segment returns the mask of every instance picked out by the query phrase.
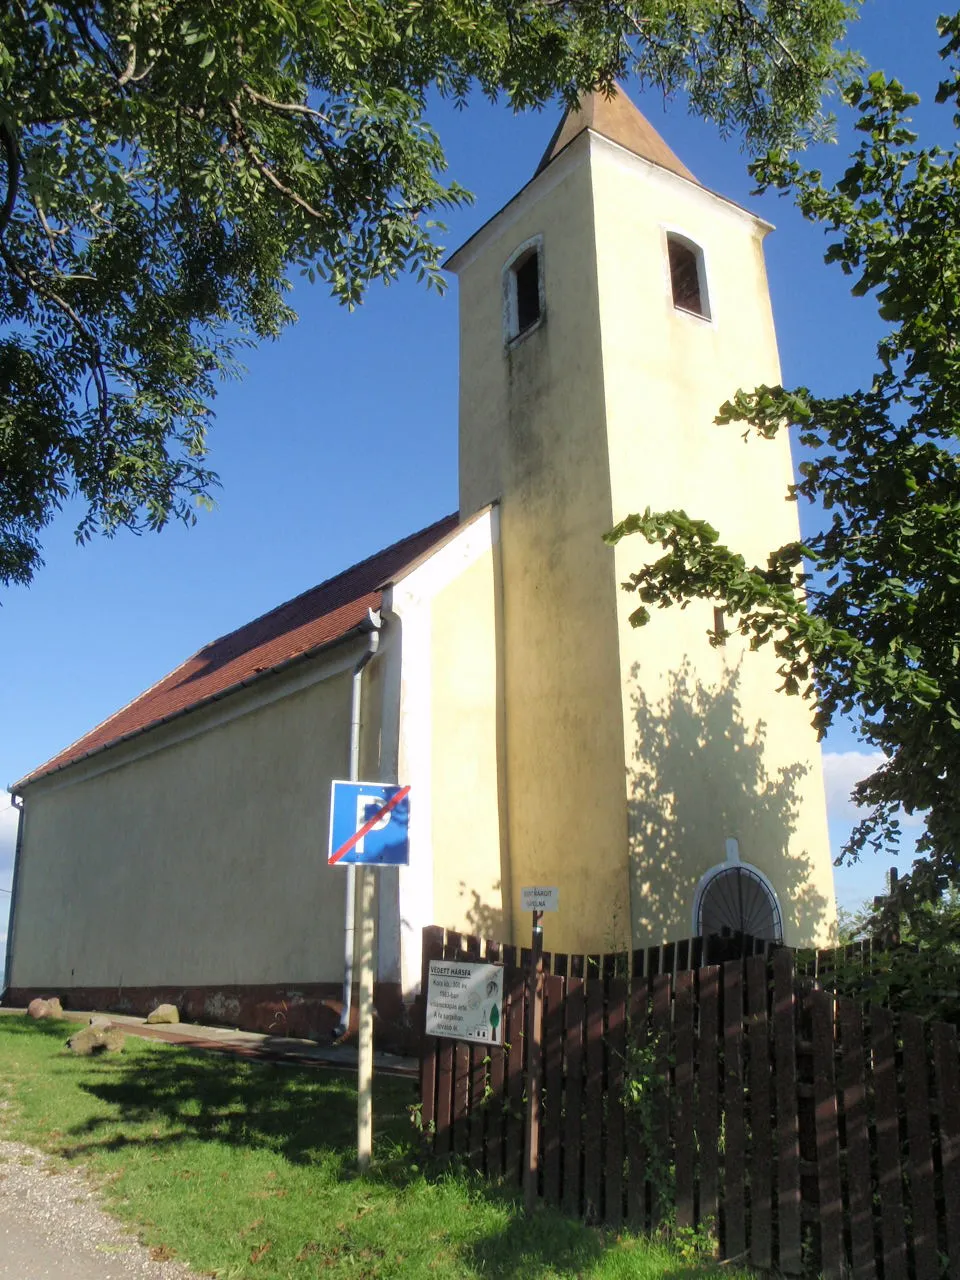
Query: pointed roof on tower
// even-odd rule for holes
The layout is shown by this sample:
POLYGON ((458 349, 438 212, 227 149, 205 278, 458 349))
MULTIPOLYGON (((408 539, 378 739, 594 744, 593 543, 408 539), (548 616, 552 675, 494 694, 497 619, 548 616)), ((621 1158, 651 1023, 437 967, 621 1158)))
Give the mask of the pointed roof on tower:
POLYGON ((537 175, 583 131, 590 130, 603 136, 633 153, 690 181, 697 182, 695 177, 678 158, 659 134, 637 108, 619 85, 615 85, 612 94, 608 97, 601 91, 590 92, 581 99, 577 110, 568 109, 556 129, 536 170, 537 175))

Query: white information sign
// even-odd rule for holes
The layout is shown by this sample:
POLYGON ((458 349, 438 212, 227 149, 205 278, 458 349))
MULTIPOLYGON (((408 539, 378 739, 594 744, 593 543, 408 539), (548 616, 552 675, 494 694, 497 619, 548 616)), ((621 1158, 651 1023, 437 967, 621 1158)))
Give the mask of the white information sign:
POLYGON ((429 968, 425 1030, 428 1035, 449 1037, 496 1044, 502 1043, 501 1027, 503 1003, 503 966, 482 963, 441 960, 431 960, 429 968))
POLYGON ((557 912, 559 908, 559 887, 540 887, 525 887, 521 889, 522 909, 525 912, 539 911, 544 912, 557 912))

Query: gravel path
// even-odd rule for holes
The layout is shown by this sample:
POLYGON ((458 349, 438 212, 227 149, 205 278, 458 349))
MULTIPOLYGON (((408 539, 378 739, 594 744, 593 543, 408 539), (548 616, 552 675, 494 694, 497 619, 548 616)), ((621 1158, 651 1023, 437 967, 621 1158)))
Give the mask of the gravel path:
POLYGON ((179 1263, 152 1260, 150 1252, 99 1207, 96 1196, 80 1172, 64 1168, 28 1146, 0 1139, 0 1280, 195 1280, 196 1274, 179 1263))

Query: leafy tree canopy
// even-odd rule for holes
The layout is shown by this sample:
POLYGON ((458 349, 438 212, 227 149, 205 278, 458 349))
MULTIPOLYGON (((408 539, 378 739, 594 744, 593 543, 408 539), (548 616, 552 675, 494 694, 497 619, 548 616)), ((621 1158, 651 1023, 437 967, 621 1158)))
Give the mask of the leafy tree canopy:
POLYGON ((960 1023, 960 891, 953 886, 938 899, 913 904, 909 912, 900 912, 894 902, 879 936, 876 931, 878 921, 876 903, 866 903, 851 913, 838 908, 838 930, 841 946, 833 954, 831 982, 844 994, 936 1020, 960 1023))
POLYGON ((78 493, 86 511, 77 533, 160 527, 172 517, 189 519, 215 479, 205 464, 205 431, 216 381, 234 369, 241 345, 277 334, 294 316, 284 297, 291 268, 325 279, 336 296, 354 305, 369 282, 412 270, 440 285, 435 213, 470 198, 456 183, 443 181, 443 148, 424 116, 431 91, 463 103, 472 89, 532 108, 635 71, 643 83, 687 91, 694 109, 743 134, 751 145, 788 142, 820 126, 820 94, 847 62, 834 48, 855 0, 808 0, 802 5, 769 0, 504 0, 230 0, 145 0, 50 2, 9 0, 0 16, 0 583, 27 582, 40 562, 39 533, 68 497, 78 493))
MULTIPOLYGON (((898 843, 900 810, 926 816, 917 859, 888 908, 895 924, 903 911, 918 935, 929 926, 927 903, 940 903, 947 888, 960 885, 960 273, 960 150, 919 147, 907 114, 919 99, 877 71, 845 90, 864 139, 841 180, 832 187, 775 148, 752 167, 761 187, 793 193, 804 215, 833 233, 826 258, 854 277, 853 294, 873 299, 886 326, 871 384, 828 399, 806 388, 763 387, 739 393, 719 410, 718 424, 740 423, 767 439, 789 427, 805 451, 791 496, 805 505, 813 533, 773 551, 765 565, 750 565, 707 524, 680 511, 629 516, 608 536, 611 542, 637 532, 664 551, 626 584, 643 602, 632 618, 638 626, 649 620, 648 608, 708 597, 723 602, 734 627, 756 648, 773 645, 786 692, 810 698, 821 733, 840 715, 852 715, 863 741, 884 752, 884 764, 855 788, 854 796, 867 808, 843 853, 854 861, 866 850, 893 852, 898 843)), ((960 128, 960 14, 938 20, 947 73, 937 92, 937 101, 954 109, 954 126, 960 128)))

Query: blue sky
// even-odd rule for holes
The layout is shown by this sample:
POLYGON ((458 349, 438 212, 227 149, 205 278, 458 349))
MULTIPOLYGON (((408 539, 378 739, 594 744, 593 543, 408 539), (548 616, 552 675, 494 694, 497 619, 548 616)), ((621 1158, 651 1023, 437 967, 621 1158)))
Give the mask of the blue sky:
MULTIPOLYGON (((443 298, 410 280, 372 289, 363 306, 350 315, 317 287, 298 280, 292 297, 301 319, 277 341, 248 354, 246 378, 222 387, 211 437, 211 461, 223 481, 213 513, 200 512, 198 526, 139 538, 127 535, 77 548, 69 510, 47 533, 44 566, 31 587, 8 590, 0 613, 0 660, 4 671, 0 743, 0 783, 11 783, 129 701, 200 646, 456 507, 457 375, 457 303, 455 283, 443 298)), ((868 380, 878 331, 872 303, 850 299, 848 283, 836 268, 823 265, 823 231, 804 223, 787 200, 750 198, 751 183, 736 139, 722 140, 714 127, 627 85, 638 104, 703 184, 755 209, 779 228, 767 241, 767 259, 785 381, 829 394, 868 380)), ((447 247, 461 243, 530 178, 558 117, 558 110, 518 117, 478 98, 462 113, 442 103, 431 117, 446 147, 451 175, 476 194, 476 205, 448 217, 447 247)), ((867 0, 850 40, 866 57, 924 96, 915 116, 923 137, 949 141, 949 112, 931 105, 940 70, 934 21, 943 5, 925 0, 867 0)), ((853 820, 848 788, 872 766, 842 725, 825 744, 833 846, 838 849, 853 820)), ((838 875, 838 897, 849 905, 880 890, 886 865, 875 860, 838 875)), ((9 888, 16 816, 0 802, 0 888, 9 888)), ((844 119, 837 146, 820 148, 813 159, 828 173, 838 173, 855 137, 844 119)), ((0 893, 0 940, 5 930, 7 896, 0 893)))

